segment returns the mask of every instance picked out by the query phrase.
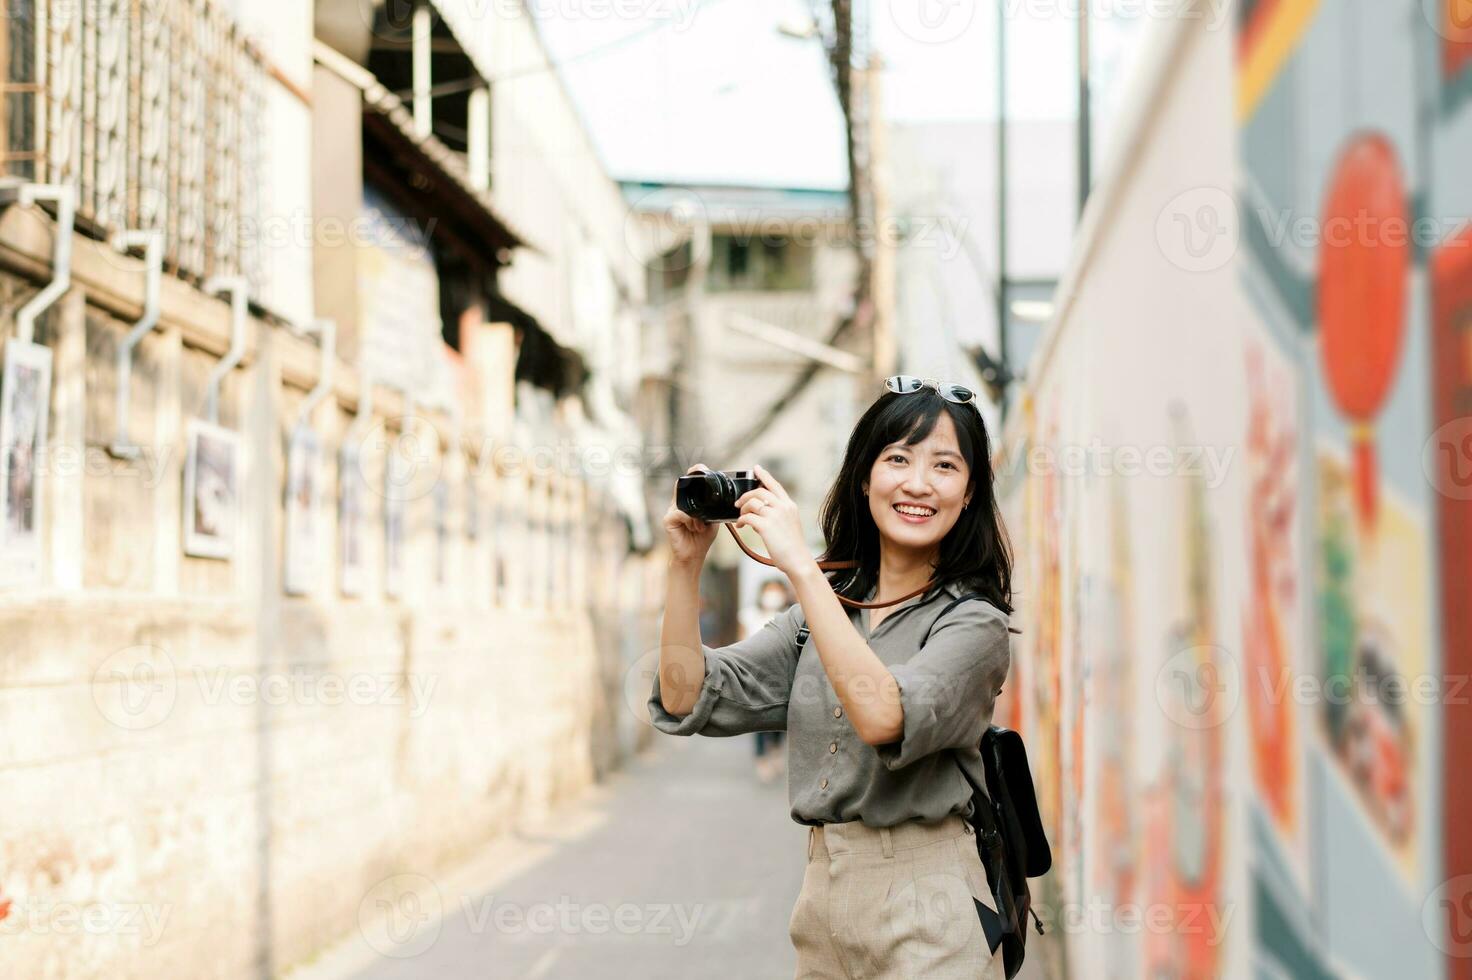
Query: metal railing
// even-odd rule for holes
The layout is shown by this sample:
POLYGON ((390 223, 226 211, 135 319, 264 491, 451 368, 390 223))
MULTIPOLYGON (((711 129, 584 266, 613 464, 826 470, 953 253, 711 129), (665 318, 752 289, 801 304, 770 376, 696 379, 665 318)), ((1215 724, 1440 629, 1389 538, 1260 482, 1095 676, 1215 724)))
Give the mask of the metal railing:
POLYGON ((208 0, 4 0, 4 18, 0 25, 0 175, 69 186, 76 190, 78 227, 105 238, 124 228, 162 231, 167 271, 199 282, 216 275, 244 275, 254 296, 263 289, 260 247, 265 67, 228 14, 208 0))

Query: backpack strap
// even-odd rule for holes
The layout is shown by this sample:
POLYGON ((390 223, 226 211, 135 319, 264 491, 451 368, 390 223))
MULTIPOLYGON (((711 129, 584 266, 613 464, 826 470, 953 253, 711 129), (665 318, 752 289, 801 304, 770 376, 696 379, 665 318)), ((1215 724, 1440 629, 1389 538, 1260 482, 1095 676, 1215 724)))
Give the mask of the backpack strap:
POLYGON ((799 652, 801 651, 810 635, 810 629, 805 625, 799 629, 797 636, 797 643, 799 652))
MULTIPOLYGON (((931 626, 932 631, 936 625, 941 619, 955 607, 961 603, 971 599, 986 599, 985 594, 979 593, 969 593, 956 598, 946 605, 931 626)), ((921 642, 920 646, 923 648, 929 637, 928 631, 926 636, 921 642)))

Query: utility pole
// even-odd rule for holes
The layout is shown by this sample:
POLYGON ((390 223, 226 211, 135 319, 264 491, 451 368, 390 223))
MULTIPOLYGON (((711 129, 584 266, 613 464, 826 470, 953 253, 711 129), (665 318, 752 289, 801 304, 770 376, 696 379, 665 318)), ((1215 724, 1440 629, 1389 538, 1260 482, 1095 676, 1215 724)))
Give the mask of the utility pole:
MULTIPOLYGON (((823 38, 844 120, 849 170, 849 201, 855 235, 853 252, 858 265, 851 310, 839 320, 826 339, 826 345, 836 346, 847 337, 870 338, 871 348, 882 349, 885 344, 875 330, 877 303, 875 273, 876 257, 874 243, 864 238, 864 230, 877 228, 873 190, 873 139, 879 114, 877 102, 871 104, 870 76, 877 73, 869 55, 868 0, 830 0, 832 31, 823 38)), ((815 359, 806 364, 781 394, 757 413, 755 421, 725 448, 729 457, 745 451, 803 392, 817 375, 822 364, 815 359)), ((871 352, 869 369, 878 374, 885 370, 871 352)), ((893 287, 888 294, 892 321, 893 287)), ((861 393, 860 401, 873 396, 872 391, 861 393)))
POLYGON ((1078 154, 1078 212, 1081 219, 1091 189, 1091 86, 1090 71, 1089 0, 1080 0, 1077 43, 1078 51, 1078 154))
MULTIPOLYGON (((996 0, 997 25, 998 105, 997 140, 998 241, 996 307, 998 338, 998 359, 1004 370, 1009 366, 1008 341, 1008 319, 1009 307, 1008 284, 1008 203, 1006 5, 1002 0, 996 0)), ((1000 418, 1006 420, 1009 401, 1007 391, 1004 387, 998 406, 1000 418)))
POLYGON ((880 82, 882 63, 878 54, 871 54, 866 72, 870 130, 868 175, 873 213, 873 235, 872 293, 874 309, 872 324, 873 340, 872 390, 877 391, 883 379, 897 373, 898 359, 894 320, 895 313, 896 259, 894 216, 891 205, 885 124, 881 111, 880 82))

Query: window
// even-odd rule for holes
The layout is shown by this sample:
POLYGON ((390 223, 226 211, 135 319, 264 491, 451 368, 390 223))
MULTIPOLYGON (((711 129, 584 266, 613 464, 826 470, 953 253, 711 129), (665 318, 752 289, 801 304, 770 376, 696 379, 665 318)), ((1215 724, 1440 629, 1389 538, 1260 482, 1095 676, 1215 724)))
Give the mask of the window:
MULTIPOLYGON (((465 157, 473 184, 488 187, 490 101, 486 94, 489 84, 477 72, 470 59, 437 11, 427 6, 431 19, 429 53, 430 131, 442 144, 465 157)), ((367 67, 374 76, 412 111, 414 104, 414 54, 413 33, 414 13, 424 4, 389 4, 380 8, 375 16, 372 45, 367 67)))
POLYGON ((780 291, 809 289, 812 285, 812 248, 779 236, 766 236, 755 238, 716 233, 712 239, 712 254, 709 286, 712 291, 780 291))

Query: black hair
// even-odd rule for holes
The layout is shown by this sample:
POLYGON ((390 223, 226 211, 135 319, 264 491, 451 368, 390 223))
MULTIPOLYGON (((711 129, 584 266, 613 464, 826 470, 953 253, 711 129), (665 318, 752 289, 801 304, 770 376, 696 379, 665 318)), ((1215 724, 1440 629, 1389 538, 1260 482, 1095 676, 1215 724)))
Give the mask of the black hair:
POLYGON ((885 447, 900 442, 913 446, 928 437, 943 410, 951 416, 961 452, 969 469, 969 503, 940 544, 933 577, 936 589, 956 582, 967 592, 978 592, 1000 610, 1011 614, 1011 549, 995 499, 990 440, 983 419, 975 405, 950 403, 930 388, 911 394, 884 393, 860 418, 849 437, 841 469, 821 508, 820 522, 827 545, 821 561, 857 561, 856 567, 828 573, 836 593, 863 602, 877 585, 879 569, 879 537, 864 488, 876 459, 885 447))

